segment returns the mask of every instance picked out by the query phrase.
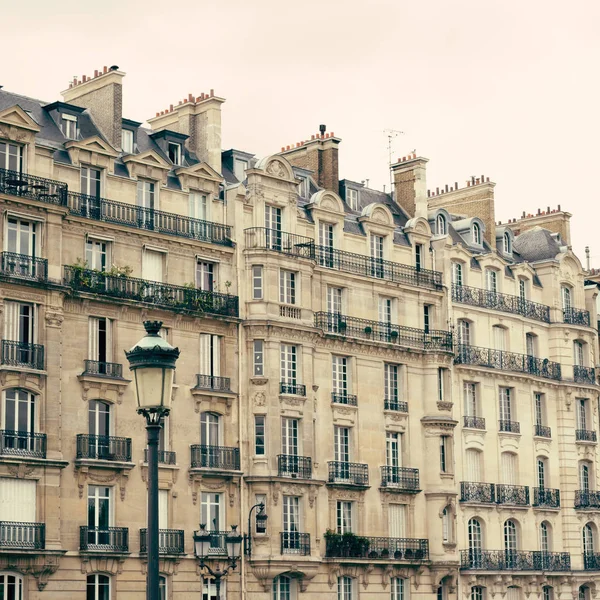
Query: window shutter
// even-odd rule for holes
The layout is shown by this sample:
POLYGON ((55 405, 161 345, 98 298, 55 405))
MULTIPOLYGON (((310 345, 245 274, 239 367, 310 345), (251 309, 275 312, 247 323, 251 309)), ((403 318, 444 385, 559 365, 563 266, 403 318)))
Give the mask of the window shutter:
POLYGON ((406 538, 406 506, 399 504, 389 504, 389 533, 391 538, 406 538))
POLYGON ((27 523, 36 522, 36 481, 28 480, 5 478, 0 478, 0 521, 27 522, 27 523))
POLYGON ((19 341, 19 315, 20 303, 10 301, 6 301, 4 305, 5 307, 5 339, 15 341, 19 341))
POLYGON ((99 360, 99 350, 98 346, 99 334, 99 319, 95 317, 90 317, 89 322, 89 347, 88 352, 89 360, 93 360, 95 361, 99 360))
POLYGON ((159 508, 159 519, 158 517, 159 525, 159 529, 168 529, 168 490, 159 490, 158 498, 159 508))
POLYGON ((220 345, 221 337, 214 335, 212 337, 212 354, 213 376, 220 376, 220 361, 221 343, 220 345))
POLYGON ((211 334, 200 334, 200 374, 207 375, 212 375, 211 368, 211 351, 210 342, 211 334))
POLYGON ((106 318, 106 349, 105 347, 106 360, 108 362, 113 362, 112 349, 112 332, 113 320, 106 318))
POLYGON ((163 281, 163 253, 149 250, 145 250, 143 255, 142 278, 150 281, 161 282, 163 281))

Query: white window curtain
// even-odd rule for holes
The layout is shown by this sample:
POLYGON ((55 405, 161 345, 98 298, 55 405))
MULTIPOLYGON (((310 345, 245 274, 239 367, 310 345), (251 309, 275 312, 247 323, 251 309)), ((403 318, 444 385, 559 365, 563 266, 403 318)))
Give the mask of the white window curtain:
POLYGON ((406 530, 406 505, 400 504, 389 504, 388 508, 389 528, 389 535, 393 538, 405 538, 407 533, 406 530))
POLYGON ((36 522, 36 480, 30 480, 7 478, 0 478, 0 521, 24 522, 29 523, 36 522))
POLYGON ((142 278, 149 281, 163 282, 163 271, 164 253, 145 249, 143 254, 142 269, 142 278))
POLYGON ((105 362, 112 362, 112 320, 101 317, 89 317, 89 341, 88 352, 89 360, 100 361, 102 356, 106 357, 105 362))
POLYGON ((159 516, 158 520, 159 524, 159 529, 168 529, 168 490, 159 490, 158 496, 159 512, 159 516))
POLYGON ((472 482, 481 482, 481 459, 480 452, 476 450, 466 450, 466 465, 467 481, 472 482))
POLYGON ((220 376, 221 342, 220 336, 209 334, 200 334, 200 374, 218 377, 220 376))
POLYGON ((501 456, 501 466, 503 483, 509 485, 517 485, 518 481, 518 468, 517 457, 514 453, 504 452, 501 456))
POLYGON ((5 324, 4 329, 4 339, 26 343, 36 343, 36 330, 35 326, 36 306, 32 304, 9 301, 5 301, 4 306, 4 311, 5 315, 4 320, 5 324))

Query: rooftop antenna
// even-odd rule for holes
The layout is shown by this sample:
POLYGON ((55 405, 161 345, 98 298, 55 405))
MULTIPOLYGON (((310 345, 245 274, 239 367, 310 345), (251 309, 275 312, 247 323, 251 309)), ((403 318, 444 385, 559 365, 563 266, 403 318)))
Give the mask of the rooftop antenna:
POLYGON ((586 260, 586 264, 587 270, 589 273, 590 269, 590 250, 589 246, 586 246, 585 248, 586 260))
POLYGON ((402 131, 390 129, 385 129, 384 132, 387 136, 388 140, 388 164, 390 172, 390 188, 393 189, 393 184, 391 168, 392 162, 392 140, 400 135, 404 135, 404 132, 402 131))

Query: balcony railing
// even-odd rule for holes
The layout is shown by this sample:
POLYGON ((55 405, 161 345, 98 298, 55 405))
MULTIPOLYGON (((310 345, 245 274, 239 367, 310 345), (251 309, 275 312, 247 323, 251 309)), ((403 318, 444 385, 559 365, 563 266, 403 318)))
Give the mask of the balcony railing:
POLYGON ((461 484, 461 494, 460 501, 463 502, 490 503, 496 503, 496 495, 495 484, 491 483, 473 482, 467 482, 463 481, 461 484))
POLYGON ((533 487, 533 507, 560 508, 560 490, 547 488, 533 487))
MULTIPOLYGON (((176 465, 176 452, 172 451, 158 450, 158 463, 161 464, 172 465, 176 465)), ((144 449, 144 460, 147 464, 148 460, 148 449, 144 449)))
POLYGON ((240 460, 239 449, 235 447, 225 447, 209 445, 191 445, 191 468, 198 468, 235 471, 240 470, 240 460))
POLYGON ((200 389, 205 389, 209 390, 231 392, 230 383, 230 378, 224 377, 200 374, 197 374, 197 382, 196 387, 200 389))
POLYGON ((47 259, 39 258, 26 255, 9 252, 2 252, 0 263, 0 274, 7 277, 13 277, 26 280, 40 282, 46 282, 48 279, 48 264, 47 259))
POLYGON ((41 523, 14 522, 8 521, 0 521, 0 548, 5 548, 18 550, 45 549, 45 524, 41 523))
POLYGON ((309 556, 311 552, 310 539, 310 534, 297 532, 280 532, 281 540, 281 554, 293 554, 305 556, 309 556))
POLYGON ((0 169, 0 193, 36 200, 46 203, 66 206, 67 202, 67 194, 68 188, 67 184, 49 179, 34 176, 12 170, 0 169))
POLYGON ((583 556, 584 562, 584 569, 589 570, 600 571, 600 553, 588 552, 584 552, 583 556))
POLYGON ((364 486, 369 486, 368 464, 364 464, 338 461, 328 461, 329 471, 328 483, 333 484, 347 485, 364 486))
POLYGON ((231 246, 231 228, 226 225, 153 209, 83 194, 70 192, 68 196, 68 205, 70 213, 82 217, 139 229, 154 231, 163 234, 170 235, 227 246, 231 246))
POLYGON ((331 395, 331 399, 332 403, 337 404, 343 404, 353 406, 357 406, 357 396, 352 394, 333 392, 331 395))
POLYGON ((452 332, 437 330, 425 330, 352 317, 337 313, 323 312, 316 312, 315 317, 315 327, 320 329, 327 333, 342 335, 353 338, 358 338, 378 342, 390 343, 422 349, 432 349, 452 351, 452 332))
POLYGON ((525 486, 501 484, 496 484, 496 503, 499 504, 515 506, 528 506, 530 502, 529 487, 525 486))
POLYGON ((546 359, 542 359, 527 355, 486 348, 467 345, 463 344, 459 344, 455 358, 455 363, 460 364, 469 364, 506 371, 526 373, 543 378, 561 380, 561 364, 546 359))
POLYGON ((360 536, 353 534, 338 534, 329 532, 324 535, 326 542, 326 558, 353 558, 412 561, 428 560, 429 556, 428 539, 404 538, 370 537, 360 536))
POLYGON ((311 457, 298 456, 294 455, 278 455, 278 476, 303 479, 312 479, 312 461, 311 457))
MULTIPOLYGON (((184 531, 182 530, 159 529, 159 553, 164 554, 182 554, 185 552, 184 545, 184 531)), ((147 529, 140 529, 140 553, 147 553, 147 529)))
POLYGON ((245 243, 246 249, 263 249, 270 250, 294 256, 315 260, 315 248, 314 239, 278 230, 261 227, 254 228, 249 228, 244 231, 245 235, 245 243))
POLYGON ((551 428, 540 424, 536 424, 534 430, 537 437, 551 438, 551 428))
POLYGON ((518 422, 507 420, 499 420, 499 431, 520 434, 520 423, 518 422))
POLYGON ((578 429, 576 431, 576 441, 593 442, 597 442, 597 436, 596 431, 592 430, 578 429))
POLYGON ((302 384, 287 382, 280 382, 280 393, 283 394, 303 396, 306 396, 306 386, 302 384))
POLYGON ((570 571, 570 554, 539 551, 478 550, 461 550, 461 569, 485 570, 492 571, 501 570, 544 571, 570 571))
POLYGON ((11 430, 0 430, 0 455, 5 455, 26 457, 39 458, 46 458, 47 439, 46 434, 38 433, 23 432, 11 430))
POLYGON ((2 340, 1 347, 1 364, 16 367, 23 367, 38 370, 44 370, 44 347, 43 345, 7 340, 2 340))
POLYGON ((78 434, 76 439, 77 453, 77 459, 92 459, 123 462, 131 462, 132 451, 131 453, 132 443, 131 438, 82 434, 78 434))
POLYGON ((563 319, 564 323, 572 324, 577 325, 590 326, 590 316, 588 311, 583 309, 568 308, 563 310, 563 319))
POLYGON ((452 284, 452 300, 456 302, 519 315, 544 322, 550 323, 550 307, 545 305, 529 301, 518 296, 499 293, 480 288, 471 287, 462 285, 452 284))
POLYGON ((584 509, 589 508, 600 509, 600 492, 591 490, 576 490, 575 492, 574 507, 577 509, 584 509))
POLYGON ((118 363, 105 362, 92 360, 84 360, 84 370, 83 375, 89 375, 106 377, 111 378, 116 378, 123 379, 122 365, 118 363))
POLYGON ((408 413, 408 403, 404 401, 400 401, 395 399, 387 399, 387 397, 384 401, 384 409, 387 410, 398 412, 408 413))
POLYGON ((390 466, 381 466, 381 486, 384 487, 396 489, 408 492, 416 492, 420 491, 419 484, 419 470, 414 468, 410 468, 390 466))
POLYGON ((111 552, 128 552, 128 528, 117 527, 97 528, 93 528, 85 526, 80 526, 80 550, 84 551, 111 552))
POLYGON ((466 428, 485 430, 485 418, 478 417, 472 416, 464 416, 463 426, 466 428))
POLYGON ((84 292, 102 295, 114 298, 151 304, 161 308, 178 311, 187 311, 199 314, 211 314, 234 317, 238 317, 238 297, 232 295, 179 286, 119 275, 112 275, 97 271, 73 266, 65 266, 65 284, 69 286, 76 292, 84 292))
POLYGON ((574 379, 575 382, 591 384, 596 386, 597 380, 595 368, 582 366, 578 365, 574 365, 573 369, 574 379))

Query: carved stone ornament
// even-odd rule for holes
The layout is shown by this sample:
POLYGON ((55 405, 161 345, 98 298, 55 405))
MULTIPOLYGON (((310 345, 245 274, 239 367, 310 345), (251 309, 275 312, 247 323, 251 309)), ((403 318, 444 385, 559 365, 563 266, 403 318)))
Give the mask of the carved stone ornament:
POLYGON ((56 328, 60 328, 64 320, 64 315, 62 311, 56 310, 47 309, 45 315, 46 323, 48 327, 56 328))
POLYGON ((44 554, 42 550, 40 554, 32 555, 4 554, 0 555, 0 571, 15 571, 27 575, 32 575, 36 579, 38 590, 43 591, 47 584, 49 577, 55 573, 59 567, 60 559, 63 553, 57 554, 44 554))
MULTIPOLYGON (((180 562, 180 557, 176 556, 170 557, 161 557, 159 561, 159 573, 167 575, 177 575, 180 562)), ((147 556, 141 556, 141 571, 144 576, 147 574, 147 563, 148 565, 147 556)))
POLYGON ((124 501, 126 496, 126 487, 128 480, 130 468, 124 469, 117 467, 113 469, 107 469, 106 474, 100 474, 97 470, 92 470, 86 465, 82 466, 76 465, 75 470, 78 484, 79 498, 83 498, 85 487, 88 481, 101 484, 117 483, 119 488, 121 501, 124 501))
POLYGON ((287 172, 284 166, 281 162, 277 160, 272 160, 267 167, 267 173, 276 177, 283 178, 287 178, 287 172))
POLYGON ((122 573, 124 558, 120 556, 97 556, 83 555, 81 558, 81 573, 85 575, 98 572, 107 573, 114 576, 122 573))
POLYGON ((266 396, 264 392, 260 391, 255 393, 252 398, 254 406, 258 407, 262 407, 265 406, 266 402, 266 396))

